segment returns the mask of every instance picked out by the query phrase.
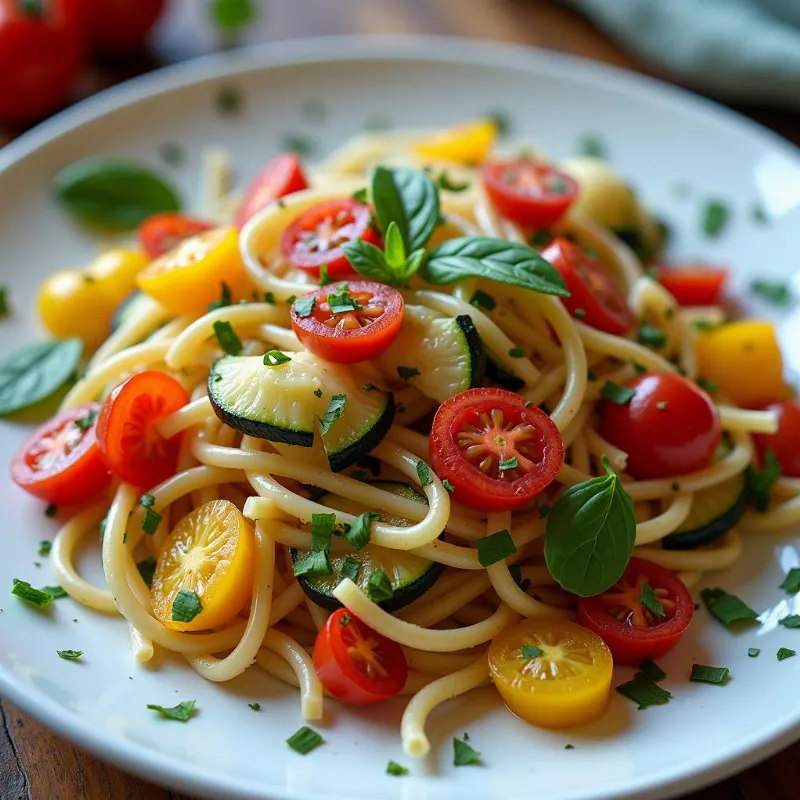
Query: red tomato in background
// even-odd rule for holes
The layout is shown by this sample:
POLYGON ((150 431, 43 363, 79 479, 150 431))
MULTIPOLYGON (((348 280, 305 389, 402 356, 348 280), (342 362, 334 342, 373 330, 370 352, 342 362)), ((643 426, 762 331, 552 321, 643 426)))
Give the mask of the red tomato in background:
POLYGON ((684 584, 675 574, 651 561, 635 557, 630 560, 623 576, 611 589, 594 597, 581 597, 578 601, 578 622, 601 637, 611 650, 615 663, 635 665, 649 659, 660 658, 676 645, 690 624, 694 609, 692 596, 684 584), (657 613, 641 601, 644 583, 649 585, 656 599, 661 611, 657 613))
POLYGON ((397 695, 406 683, 408 668, 401 646, 370 628, 345 609, 339 609, 332 614, 318 634, 314 645, 313 660, 318 677, 327 691, 336 698, 353 705, 371 704, 397 695))
POLYGON ((727 269, 721 268, 698 266, 680 266, 678 267, 664 267, 659 270, 658 280, 675 298, 679 305, 686 307, 697 306, 716 305, 720 303, 722 292, 728 273, 727 269))
POLYGON ((622 288, 614 281, 607 268, 600 260, 589 256, 577 245, 567 239, 559 238, 549 244, 541 253, 542 257, 555 267, 563 277, 571 297, 560 299, 572 315, 589 326, 605 332, 621 336, 633 326, 635 319, 629 308, 622 288))
POLYGON ((237 228, 241 229, 250 218, 280 197, 308 188, 308 182, 303 171, 299 158, 294 153, 284 153, 275 157, 268 162, 247 187, 243 198, 235 213, 234 222, 237 228))
POLYGON ((297 300, 292 306, 291 315, 294 331, 307 350, 326 360, 338 363, 355 363, 376 357, 387 348, 399 333, 404 313, 404 299, 398 291, 384 284, 368 281, 351 281, 330 285, 316 290, 298 299, 302 302, 311 297, 316 298, 311 314, 301 317, 297 312, 297 300), (329 301, 329 295, 341 294, 345 289, 355 311, 332 311, 329 301))
POLYGON ((92 52, 103 55, 124 54, 141 48, 144 44, 148 34, 166 6, 165 0, 76 0, 80 7, 82 28, 86 42, 92 52))
POLYGON ((57 110, 70 100, 71 92, 83 64, 83 46, 80 23, 80 12, 75 0, 51 0, 42 3, 40 9, 21 0, 0 0, 0 120, 16 123, 33 122, 57 110))
POLYGON ((767 449, 772 449, 776 459, 781 466, 782 474, 788 477, 800 477, 800 400, 788 400, 770 405, 767 409, 777 412, 779 423, 778 431, 774 434, 754 434, 754 439, 761 466, 765 465, 765 457, 767 449))
POLYGON ((24 442, 15 455, 11 467, 11 477, 20 488, 37 497, 52 503, 61 504, 81 503, 91 499, 108 485, 111 476, 100 455, 95 436, 95 420, 100 408, 99 404, 89 403, 60 413, 42 425, 24 442))
POLYGON ((217 225, 196 219, 180 213, 164 213, 152 216, 140 225, 138 233, 138 238, 143 249, 151 259, 157 258, 173 249, 185 239, 212 229, 217 225))
POLYGON ((691 381, 677 374, 659 373, 643 375, 626 384, 636 391, 630 402, 622 405, 606 401, 602 410, 601 431, 605 438, 628 454, 627 471, 640 480, 674 477, 698 471, 708 466, 721 441, 722 431, 718 413, 709 395, 691 381))

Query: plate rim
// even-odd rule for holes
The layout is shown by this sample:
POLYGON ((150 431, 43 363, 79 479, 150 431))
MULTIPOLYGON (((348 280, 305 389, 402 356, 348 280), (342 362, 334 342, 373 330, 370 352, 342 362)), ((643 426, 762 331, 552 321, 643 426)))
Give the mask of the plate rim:
MULTIPOLYGON (((51 117, 0 149, 0 176, 44 146, 115 111, 188 86, 215 82, 251 72, 304 64, 394 59, 488 66, 562 76, 636 98, 642 97, 693 112, 760 147, 766 145, 800 164, 800 148, 769 128, 707 97, 647 75, 575 55, 522 44, 451 36, 382 34, 306 37, 253 45, 229 52, 215 53, 158 69, 119 84, 81 101, 51 117)), ((91 729, 77 716, 46 696, 38 696, 0 667, 0 693, 47 728, 103 760, 143 778, 205 797, 227 796, 249 800, 271 796, 233 778, 184 766, 172 759, 135 742, 104 736, 102 729, 91 729)), ((710 767, 693 767, 673 770, 667 779, 645 777, 622 791, 610 790, 591 795, 594 800, 662 800, 712 784, 753 765, 800 739, 800 708, 795 715, 739 742, 737 746, 710 767)), ((347 800, 342 796, 295 793, 285 789, 272 796, 277 800, 347 800)))

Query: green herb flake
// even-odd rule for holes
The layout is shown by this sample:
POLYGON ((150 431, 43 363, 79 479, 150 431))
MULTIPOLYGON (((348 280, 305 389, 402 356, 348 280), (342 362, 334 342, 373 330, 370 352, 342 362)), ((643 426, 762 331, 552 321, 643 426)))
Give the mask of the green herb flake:
POLYGON ((502 472, 517 469, 519 466, 518 458, 515 456, 508 459, 501 458, 498 464, 498 470, 502 472))
POLYGON ((701 219, 701 227, 703 232, 710 238, 715 238, 722 234, 729 220, 730 212, 727 204, 719 200, 708 200, 704 206, 701 219))
POLYGON ((727 682, 729 675, 729 668, 725 667, 714 667, 697 664, 693 664, 689 681, 707 683, 717 685, 723 685, 727 682))
POLYGON ((254 703, 248 703, 248 706, 251 710, 256 711, 260 711, 261 709, 261 704, 257 702, 252 702, 254 703))
POLYGON ((466 734, 464 739, 453 738, 454 758, 453 762, 456 767, 479 764, 481 754, 472 748, 465 740, 466 734))
POLYGON ((544 655, 544 651, 540 648, 530 644, 531 643, 526 643, 522 645, 521 652, 522 658, 528 660, 544 655))
POLYGON ((348 555, 343 561, 339 569, 341 575, 355 582, 357 578, 362 565, 360 561, 352 556, 348 555))
POLYGON ((633 679, 616 687, 616 691, 637 704, 638 710, 644 710, 648 707, 667 704, 672 698, 672 694, 660 686, 640 671, 635 674, 633 679))
POLYGON ((727 627, 739 622, 746 622, 755 621, 758 616, 757 612, 751 608, 738 597, 728 593, 719 587, 702 589, 701 598, 712 616, 727 627))
POLYGON ((512 125, 509 113, 508 112, 499 110, 494 110, 486 113, 484 116, 493 122, 497 131, 498 136, 502 138, 508 136, 512 129, 512 125))
POLYGON ((647 372, 647 367, 643 365, 634 359, 631 360, 631 365, 636 373, 643 374, 647 372))
POLYGON ((793 629, 800 628, 800 615, 796 614, 792 614, 794 615, 789 615, 780 619, 779 624, 786 628, 793 629))
POLYGON ((747 492, 757 511, 763 513, 768 510, 771 500, 771 491, 774 485, 781 475, 781 466, 775 456, 774 449, 768 446, 764 454, 764 468, 760 470, 751 465, 747 471, 747 492))
POLYGON ((551 230, 544 228, 542 229, 538 229, 533 231, 529 239, 529 244, 535 248, 543 248, 547 246, 553 238, 553 234, 551 230))
POLYGON ((575 749, 574 745, 570 744, 566 744, 564 748, 566 750, 570 750, 575 749))
POLYGON ((331 540, 336 526, 336 517, 334 513, 313 513, 311 519, 311 525, 310 529, 311 537, 311 547, 312 551, 330 553, 331 540))
POLYGON ((9 291, 9 287, 5 286, 0 286, 0 318, 8 316, 9 312, 9 304, 8 299, 9 291))
POLYGON ((152 556, 139 561, 136 565, 138 570, 144 582, 148 588, 151 588, 152 582, 156 567, 156 561, 152 556))
POLYGON ((419 460, 417 463, 416 469, 420 484, 423 487, 427 486, 432 483, 432 479, 429 466, 425 461, 419 460))
POLYGON ((635 395, 635 389, 623 386, 607 380, 600 389, 600 396, 604 399, 618 405, 625 405, 629 404, 635 395))
POLYGON ((779 662, 787 659, 797 655, 796 651, 788 648, 781 647, 777 652, 777 659, 779 662))
POLYGON ((296 153, 299 156, 305 158, 313 156, 316 150, 316 145, 311 138, 301 134, 295 133, 286 133, 281 137, 280 144, 280 149, 296 153))
POLYGON ((218 320, 213 323, 213 329, 219 345, 224 352, 233 356, 237 356, 242 352, 243 346, 241 341, 231 325, 229 321, 218 320))
POLYGON ((65 650, 57 650, 56 652, 59 657, 66 660, 76 660, 80 659, 84 655, 83 651, 71 650, 70 648, 65 650))
POLYGON ((59 599, 66 598, 69 594, 60 586, 44 586, 41 591, 51 595, 55 599, 59 599))
POLYGON ((654 682, 658 682, 666 678, 666 673, 651 659, 649 659, 639 664, 638 668, 641 673, 654 682))
POLYGON ((223 33, 234 33, 247 27, 256 19, 257 10, 253 0, 212 0, 210 11, 212 20, 223 33))
POLYGON ((573 316, 577 319, 581 320, 586 317, 586 313, 585 309, 580 308, 576 308, 573 312, 573 316))
POLYGON ((409 768, 404 767, 392 760, 389 760, 386 769, 386 774, 393 776, 403 776, 409 773, 409 768))
POLYGON ((286 298, 285 303, 290 306, 294 303, 296 299, 296 295, 293 294, 286 298))
POLYGON ((192 590, 182 589, 178 591, 173 600, 171 611, 171 619, 178 622, 189 623, 201 612, 203 608, 199 596, 192 590))
POLYGON ((225 116, 235 116, 243 109, 244 103, 244 99, 241 92, 236 88, 231 85, 220 88, 216 96, 216 108, 220 115, 225 116))
POLYGON ((800 592, 800 568, 794 567, 788 572, 784 580, 780 585, 780 589, 784 590, 787 594, 794 595, 800 592))
POLYGON ((218 309, 232 305, 232 295, 229 287, 225 282, 221 282, 221 289, 219 298, 208 305, 208 311, 211 312, 218 309))
POLYGON ((290 737, 286 741, 287 745, 296 752, 302 755, 306 755, 324 742, 320 734, 307 726, 303 726, 290 737))
POLYGON ((339 420, 344 412, 346 406, 347 398, 347 394, 337 394, 332 396, 331 400, 325 413, 322 417, 317 417, 320 423, 321 433, 323 436, 327 435, 334 423, 339 420))
POLYGON ((438 176, 437 183, 440 188, 446 191, 457 193, 467 190, 470 186, 469 182, 457 183, 450 180, 445 170, 438 176))
POLYGON ((151 536, 155 534, 163 518, 163 515, 152 508, 147 507, 141 523, 141 528, 146 534, 151 536))
POLYGON ((322 390, 320 388, 316 388, 313 393, 317 398, 321 398, 323 394, 322 390))
POLYGON ((514 347, 508 350, 508 355, 512 358, 522 358, 526 357, 526 353, 524 348, 518 347, 514 347))
POLYGON ((483 290, 477 289, 473 294, 469 302, 473 306, 482 308, 488 311, 492 310, 498 305, 494 297, 483 290))
POLYGON ((523 579, 521 569, 518 564, 513 564, 508 566, 508 569, 515 583, 522 591, 526 591, 530 586, 531 582, 528 578, 523 579))
POLYGON ((392 599, 394 592, 391 582, 385 571, 381 568, 376 568, 369 575, 366 585, 366 594, 373 602, 378 603, 392 599))
POLYGON ((371 524, 382 519, 379 513, 372 511, 366 511, 356 517, 350 525, 344 536, 356 552, 364 548, 370 541, 370 536, 371 524))
POLYGON ((649 583, 645 582, 641 586, 640 603, 646 608, 657 618, 662 619, 666 618, 666 613, 660 601, 649 583))
POLYGON ((195 700, 182 701, 173 707, 166 707, 154 704, 147 704, 147 708, 156 712, 167 719, 186 723, 191 717, 195 708, 195 700))
POLYGON ((291 357, 281 351, 273 349, 266 352, 263 357, 263 362, 265 366, 272 367, 280 366, 284 364, 288 363, 292 360, 291 357))
POLYGON ((352 198, 357 202, 363 204, 367 204, 368 195, 368 191, 366 187, 363 187, 353 193, 352 198))
POLYGON ((716 381, 710 380, 700 377, 696 382, 698 386, 711 395, 715 394, 719 389, 719 383, 716 381))
POLYGON ((754 203, 750 208, 750 216, 753 222, 758 225, 766 225, 769 221, 764 207, 758 203, 754 203))
POLYGON ((420 371, 414 367, 403 366, 397 366, 397 372, 399 376, 402 380, 408 380, 414 377, 421 375, 420 371))
POLYGON ((640 343, 648 347, 655 349, 660 349, 666 344, 667 336, 665 332, 658 328, 646 322, 642 322, 637 329, 637 338, 640 343))
POLYGON ((275 305, 277 303, 276 298, 273 292, 265 292, 264 297, 264 302, 271 305, 275 305))
POLYGON ((446 479, 441 482, 443 486, 447 492, 452 494, 454 492, 454 488, 452 484, 449 480, 446 479))
POLYGON ((517 548, 508 530, 502 530, 484 537, 478 538, 476 542, 479 563, 484 567, 488 567, 505 559, 514 554, 517 548))
POLYGON ((597 134, 587 134, 581 140, 579 144, 579 154, 585 156, 600 159, 606 158, 606 148, 603 139, 597 134))
POLYGON ((752 648, 748 648, 748 657, 752 658, 756 658, 760 655, 761 649, 759 648, 754 648, 750 647, 752 648))
POLYGON ((43 557, 49 555, 51 551, 52 547, 52 542, 48 540, 43 540, 39 542, 38 555, 43 557))
POLYGON ((750 287, 752 292, 771 304, 781 307, 789 305, 792 301, 792 295, 787 283, 775 281, 761 280, 751 282, 750 287))
POLYGON ((29 604, 40 608, 48 605, 54 599, 54 595, 44 590, 39 590, 32 587, 30 583, 14 578, 11 593, 29 604))
POLYGON ((293 565, 293 574, 298 577, 302 576, 313 577, 320 577, 333 574, 333 570, 330 564, 328 554, 323 551, 312 551, 297 559, 293 565))

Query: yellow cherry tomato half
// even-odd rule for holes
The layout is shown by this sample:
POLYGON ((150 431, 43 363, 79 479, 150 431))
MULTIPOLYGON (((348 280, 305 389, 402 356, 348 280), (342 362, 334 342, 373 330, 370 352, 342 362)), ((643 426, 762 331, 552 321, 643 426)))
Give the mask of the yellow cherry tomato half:
POLYGON ((568 728, 594 720, 602 714, 608 702, 612 677, 612 657, 609 649, 598 635, 569 621, 526 619, 500 632, 491 643, 488 656, 491 675, 495 685, 510 710, 525 721, 541 727, 555 729, 568 728))
POLYGON ((416 141, 414 148, 419 156, 426 159, 463 164, 477 164, 485 160, 493 148, 497 135, 497 125, 489 119, 480 119, 473 122, 455 126, 438 131, 423 139, 416 141))
POLYGON ((209 304, 220 298, 223 283, 227 285, 234 300, 249 297, 253 289, 239 253, 237 230, 232 227, 220 227, 187 239, 173 249, 151 263, 138 277, 138 286, 146 293, 174 314, 200 314, 206 311, 209 304))
POLYGON ((722 325, 714 329, 701 332, 696 339, 698 374, 707 380, 717 382, 720 388, 735 404, 749 407, 757 407, 786 398, 787 392, 783 377, 783 361, 774 326, 767 322, 746 320, 722 325))
POLYGON ((178 631, 206 630, 224 625, 234 619, 252 594, 256 553, 255 537, 251 525, 230 501, 216 500, 204 504, 181 519, 167 538, 158 557, 151 590, 153 613, 165 626, 178 631))
POLYGON ((92 261, 86 268, 85 273, 100 283, 102 287, 115 305, 121 303, 136 287, 136 281, 138 274, 149 264, 149 259, 142 251, 128 248, 115 248, 105 252, 92 261))

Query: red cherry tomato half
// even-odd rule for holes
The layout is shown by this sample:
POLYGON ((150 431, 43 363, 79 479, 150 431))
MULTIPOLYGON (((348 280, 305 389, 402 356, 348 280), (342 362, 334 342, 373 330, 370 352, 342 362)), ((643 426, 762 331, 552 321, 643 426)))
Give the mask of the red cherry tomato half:
POLYGON ((152 260, 168 252, 186 239, 214 228, 216 225, 178 213, 163 213, 148 218, 140 227, 138 233, 139 240, 143 249, 152 260))
POLYGON ((512 161, 490 161, 481 166, 481 173, 486 191, 494 207, 506 218, 523 226, 533 228, 548 228, 563 216, 578 194, 578 184, 569 176, 546 164, 527 159, 512 161))
POLYGON ((628 454, 627 471, 639 479, 667 478, 695 472, 708 466, 721 441, 722 431, 718 413, 709 395, 691 381, 679 375, 664 373, 643 375, 626 384, 636 392, 629 403, 622 405, 606 401, 602 413, 602 433, 605 438, 628 454))
POLYGON ((249 185, 240 204, 235 213, 234 220, 236 227, 241 229, 250 218, 280 197, 308 188, 308 182, 303 172, 299 158, 294 153, 283 153, 273 158, 266 164, 249 185))
POLYGON ((80 12, 73 0, 54 0, 38 5, 17 0, 0 0, 0 119, 7 122, 24 123, 35 121, 56 110, 70 99, 71 91, 82 67, 83 55, 80 12))
POLYGON ((341 249, 341 244, 358 239, 377 245, 381 239, 370 224, 372 213, 370 207, 351 198, 342 198, 322 202, 301 213, 285 230, 281 239, 281 249, 284 257, 297 267, 309 271, 318 277, 320 266, 325 264, 330 278, 340 278, 355 274, 341 249))
POLYGON ((343 701, 355 705, 366 705, 390 698, 398 694, 405 685, 408 671, 405 656, 400 645, 371 629, 345 609, 339 609, 332 614, 317 635, 313 655, 314 666, 323 685, 330 694, 343 701))
POLYGON ((11 477, 18 486, 27 492, 50 503, 61 504, 81 503, 91 499, 107 486, 111 476, 99 453, 95 432, 95 419, 100 409, 99 404, 93 403, 79 406, 60 413, 39 427, 23 444, 14 456, 11 466, 11 477))
POLYGON ((765 465, 766 450, 772 449, 775 457, 781 466, 782 474, 788 477, 800 477, 800 400, 790 400, 771 404, 767 409, 776 412, 778 419, 778 431, 774 434, 755 434, 754 439, 761 466, 765 465))
POLYGON ((149 32, 165 7, 165 0, 76 0, 82 8, 82 22, 86 38, 93 52, 105 55, 112 55, 129 52, 142 48, 149 32))
POLYGON ((564 451, 562 439, 557 427, 545 413, 536 407, 526 407, 523 398, 512 392, 497 388, 478 388, 465 391, 446 400, 436 412, 429 441, 431 460, 434 470, 440 479, 449 481, 453 488, 452 497, 469 508, 490 511, 509 510, 519 507, 532 499, 550 483, 563 465, 564 451))
POLYGON ((308 350, 326 360, 338 363, 354 363, 374 358, 386 349, 399 332, 404 312, 404 300, 399 292, 384 284, 368 281, 352 281, 330 285, 316 290, 297 299, 291 309, 292 325, 297 336, 308 350), (310 309, 309 302, 314 297, 314 305, 310 309))
POLYGON ((103 402, 97 424, 97 440, 101 455, 109 469, 123 481, 144 489, 150 488, 172 476, 175 472, 181 439, 181 434, 166 440, 157 430, 157 423, 188 403, 190 398, 181 383, 165 373, 154 370, 147 370, 136 374, 119 384, 103 402))
POLYGON ((622 578, 612 588, 598 596, 578 599, 578 622, 600 636, 611 651, 616 664, 638 664, 648 659, 660 658, 673 648, 689 626, 694 612, 692 596, 681 580, 674 574, 654 562, 635 557, 630 560, 622 578), (654 594, 658 605, 649 602, 650 608, 642 602, 643 584, 647 584, 654 594))
POLYGON ((725 268, 682 266, 684 267, 664 267, 659 272, 659 281, 675 298, 679 305, 684 307, 714 305, 719 304, 724 284, 728 274, 725 268))
POLYGON ((574 243, 560 237, 549 244, 541 256, 553 265, 564 278, 570 297, 560 299, 571 314, 593 328, 616 335, 622 335, 633 326, 635 319, 627 304, 622 288, 615 282, 602 262, 588 255, 574 243))

